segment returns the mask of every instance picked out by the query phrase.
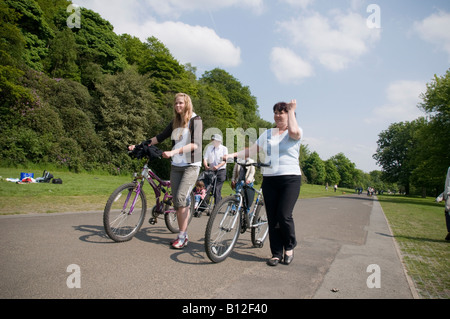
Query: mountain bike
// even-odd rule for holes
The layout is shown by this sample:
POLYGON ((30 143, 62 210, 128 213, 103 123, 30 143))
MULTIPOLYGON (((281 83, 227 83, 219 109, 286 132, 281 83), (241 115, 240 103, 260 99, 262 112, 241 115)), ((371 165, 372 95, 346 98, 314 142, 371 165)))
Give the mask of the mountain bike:
MULTIPOLYGON (((226 259, 232 251, 237 241, 240 234, 245 232, 249 227, 251 231, 251 240, 254 247, 262 248, 268 233, 268 223, 263 196, 261 189, 257 191, 253 186, 247 185, 241 180, 237 183, 242 187, 236 187, 236 194, 222 199, 215 207, 208 221, 205 233, 205 250, 208 257, 212 262, 219 263, 226 259), (253 196, 256 192, 257 195, 255 203, 251 208, 253 196)), ((242 164, 235 161, 237 165, 241 165, 245 171, 248 166, 263 167, 269 167, 270 165, 259 163, 254 163, 242 164)))
MULTIPOLYGON (((147 161, 144 165, 140 174, 135 173, 133 181, 120 186, 112 193, 107 201, 104 211, 103 218, 103 222, 106 233, 110 238, 116 242, 123 242, 131 240, 140 229, 145 219, 147 208, 147 200, 143 188, 146 180, 150 184, 155 195, 156 203, 151 209, 151 217, 148 222, 152 225, 155 225, 162 214, 168 229, 173 233, 179 232, 176 211, 172 205, 172 198, 170 181, 163 180, 154 172, 148 167, 149 161, 160 157, 162 152, 154 146, 143 146, 142 144, 137 146, 131 155, 138 158, 146 157, 147 161)), ((189 213, 189 224, 193 216, 194 202, 194 196, 191 191, 189 203, 190 208, 189 213)))

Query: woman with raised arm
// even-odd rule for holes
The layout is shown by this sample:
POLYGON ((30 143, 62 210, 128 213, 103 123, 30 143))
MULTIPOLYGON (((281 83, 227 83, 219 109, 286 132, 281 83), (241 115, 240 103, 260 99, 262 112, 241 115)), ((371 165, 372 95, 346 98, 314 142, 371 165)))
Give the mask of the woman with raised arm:
POLYGON ((258 153, 261 149, 266 157, 265 162, 270 163, 271 167, 263 169, 263 178, 262 189, 268 218, 270 247, 272 256, 266 263, 271 266, 275 266, 282 262, 288 266, 294 258, 294 249, 297 244, 295 232, 295 226, 292 212, 299 196, 301 181, 301 170, 299 164, 300 141, 303 133, 297 122, 295 113, 297 106, 296 99, 289 103, 281 102, 274 105, 273 109, 276 126, 265 131, 251 147, 224 157, 225 159, 233 157, 244 158, 251 157, 258 153))
MULTIPOLYGON (((202 157, 202 119, 193 111, 193 107, 190 96, 181 92, 175 95, 174 106, 174 118, 162 132, 156 136, 150 139, 149 145, 155 145, 170 137, 172 140, 172 150, 163 152, 162 156, 165 158, 171 158, 172 162, 170 178, 173 198, 173 204, 176 210, 178 223, 180 232, 177 238, 171 242, 171 246, 176 249, 182 249, 187 245, 188 241, 187 231, 189 216, 189 196, 195 185, 200 169, 202 157)), ((135 146, 131 145, 128 150, 133 150, 135 146)))

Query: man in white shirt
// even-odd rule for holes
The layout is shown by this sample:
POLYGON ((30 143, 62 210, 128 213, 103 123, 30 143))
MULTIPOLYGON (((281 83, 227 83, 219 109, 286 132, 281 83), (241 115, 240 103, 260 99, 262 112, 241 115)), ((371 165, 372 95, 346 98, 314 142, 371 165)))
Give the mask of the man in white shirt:
POLYGON ((216 183, 216 187, 214 196, 216 205, 221 199, 221 192, 223 184, 226 179, 226 162, 222 160, 223 156, 228 154, 228 149, 222 145, 222 136, 218 134, 214 134, 212 137, 212 144, 207 147, 204 157, 203 162, 206 170, 211 170, 216 172, 217 176, 216 183))

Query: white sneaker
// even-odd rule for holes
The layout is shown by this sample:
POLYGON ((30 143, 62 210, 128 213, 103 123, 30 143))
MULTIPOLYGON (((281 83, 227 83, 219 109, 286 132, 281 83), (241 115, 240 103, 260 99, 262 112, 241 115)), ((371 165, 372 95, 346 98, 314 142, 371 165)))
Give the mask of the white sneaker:
POLYGON ((180 238, 178 237, 172 244, 172 248, 177 249, 181 249, 188 245, 188 238, 187 236, 184 238, 180 238))

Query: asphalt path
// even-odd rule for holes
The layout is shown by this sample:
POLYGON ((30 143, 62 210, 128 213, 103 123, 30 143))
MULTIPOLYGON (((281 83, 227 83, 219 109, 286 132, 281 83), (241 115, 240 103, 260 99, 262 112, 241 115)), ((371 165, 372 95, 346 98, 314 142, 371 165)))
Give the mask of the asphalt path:
POLYGON ((145 222, 140 232, 129 242, 115 243, 105 235, 102 223, 102 212, 87 212, 44 214, 10 215, 0 217, 1 260, 0 283, 0 298, 70 298, 95 298, 204 299, 313 299, 358 298, 379 299, 416 298, 417 294, 405 271, 396 245, 381 207, 376 199, 362 195, 345 196, 298 200, 294 213, 298 244, 292 264, 269 267, 266 262, 270 255, 268 242, 261 248, 252 248, 249 231, 240 235, 237 245, 229 258, 218 264, 212 263, 204 252, 204 232, 208 217, 194 218, 189 227, 189 245, 183 250, 171 250, 168 242, 176 236, 168 231, 162 219, 155 226, 145 222))

